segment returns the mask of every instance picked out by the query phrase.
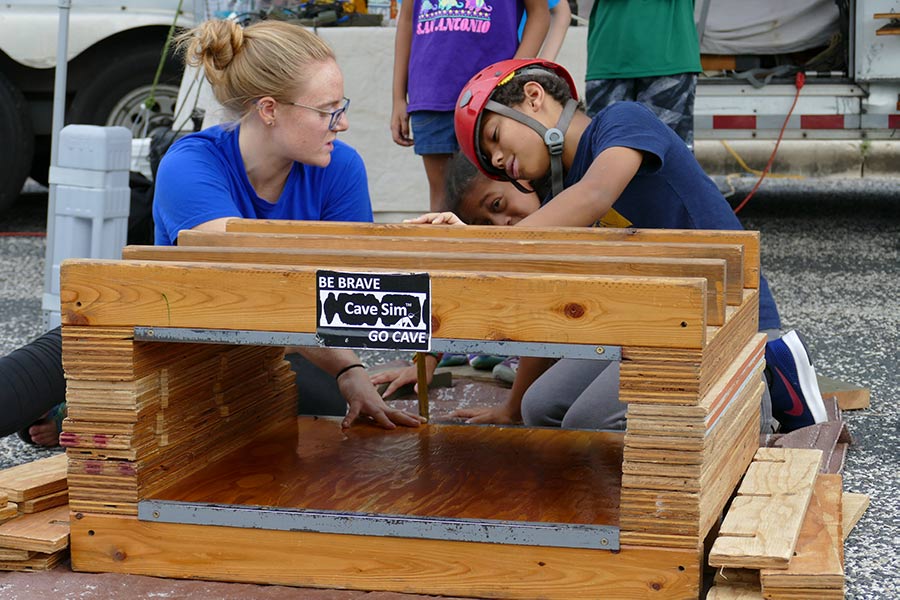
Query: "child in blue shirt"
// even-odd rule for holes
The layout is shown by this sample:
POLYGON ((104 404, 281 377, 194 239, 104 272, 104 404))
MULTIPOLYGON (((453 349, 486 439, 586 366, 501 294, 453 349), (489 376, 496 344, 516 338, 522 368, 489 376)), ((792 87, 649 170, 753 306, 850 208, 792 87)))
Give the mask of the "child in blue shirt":
MULTIPOLYGON (((503 61, 487 68, 473 78, 462 91, 456 109, 455 125, 462 152, 483 176, 461 176, 456 170, 466 167, 456 160, 448 178, 448 197, 464 219, 451 212, 425 214, 411 222, 458 224, 466 223, 537 226, 602 226, 687 229, 743 229, 733 212, 682 141, 645 106, 629 102, 613 104, 591 119, 580 108, 571 76, 561 66, 540 59, 503 61), (519 182, 528 180, 535 190, 552 190, 537 197, 519 182)), ((509 403, 493 410, 459 412, 474 422, 506 422, 524 419, 526 424, 611 429, 624 427, 624 405, 618 404, 617 364, 590 361, 560 360, 554 364, 545 359, 521 359, 509 403)), ((763 430, 770 426, 766 414, 770 405, 784 432, 827 419, 808 354, 794 331, 781 337, 779 314, 765 278, 761 277, 759 328, 769 336, 766 354, 772 400, 763 402, 763 430)))

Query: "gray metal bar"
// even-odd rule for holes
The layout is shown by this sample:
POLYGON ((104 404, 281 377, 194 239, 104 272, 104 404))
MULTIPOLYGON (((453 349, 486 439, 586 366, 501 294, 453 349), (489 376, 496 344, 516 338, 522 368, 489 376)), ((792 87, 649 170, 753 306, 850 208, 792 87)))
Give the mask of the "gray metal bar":
MULTIPOLYGON (((553 358, 597 359, 617 361, 621 360, 621 347, 597 345, 500 341, 467 340, 434 338, 432 342, 432 350, 436 352, 459 353, 479 353, 512 356, 535 356, 553 358)), ((319 338, 313 333, 273 332, 261 331, 147 327, 135 327, 135 340, 142 341, 207 343, 290 346, 321 346, 319 338)))
POLYGON ((456 519, 309 510, 153 500, 143 500, 138 503, 138 519, 144 521, 287 531, 293 531, 475 542, 516 545, 619 550, 619 528, 611 526, 470 519, 456 519))

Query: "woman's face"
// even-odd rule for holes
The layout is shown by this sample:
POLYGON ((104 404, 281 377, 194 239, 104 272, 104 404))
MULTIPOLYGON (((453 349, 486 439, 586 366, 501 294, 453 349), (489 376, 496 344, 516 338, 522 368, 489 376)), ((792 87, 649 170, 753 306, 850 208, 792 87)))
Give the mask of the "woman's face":
POLYGON ((494 225, 509 226, 514 225, 540 208, 540 201, 535 193, 524 193, 518 190, 512 183, 492 180, 479 174, 473 182, 457 208, 459 216, 466 222, 473 225, 494 225))
POLYGON ((282 139, 285 153, 293 160, 310 165, 324 167, 330 163, 333 143, 338 133, 348 128, 347 114, 343 113, 334 122, 332 129, 328 129, 331 122, 330 113, 344 106, 344 85, 342 73, 334 60, 311 64, 307 71, 307 81, 302 90, 289 99, 293 104, 279 102, 277 108, 277 121, 283 134, 282 139))

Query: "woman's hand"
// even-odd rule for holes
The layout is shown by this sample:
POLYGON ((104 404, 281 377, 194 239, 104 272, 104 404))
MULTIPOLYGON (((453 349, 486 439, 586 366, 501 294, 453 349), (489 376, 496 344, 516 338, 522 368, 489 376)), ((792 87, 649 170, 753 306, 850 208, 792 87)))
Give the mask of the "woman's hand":
MULTIPOLYGON (((417 366, 414 364, 410 366, 384 371, 371 376, 370 379, 373 385, 377 386, 384 383, 390 383, 382 394, 382 398, 387 398, 404 386, 409 384, 414 383, 414 391, 418 394, 418 387, 417 366)), ((437 360, 432 357, 426 364, 426 380, 429 385, 431 384, 436 366, 437 360)))
POLYGON ((464 419, 467 424, 519 424, 522 420, 518 410, 510 406, 508 402, 497 406, 463 409, 459 409, 451 413, 449 417, 464 419))
POLYGON ((451 212, 430 212, 411 219, 404 219, 403 223, 420 224, 438 224, 464 226, 466 225, 458 216, 451 212))
POLYGON ((346 372, 338 378, 338 385, 341 393, 348 402, 349 406, 348 412, 342 423, 342 428, 349 428, 362 415, 367 416, 380 426, 386 429, 393 429, 398 425, 416 427, 426 420, 422 417, 389 407, 379 395, 369 378, 365 369, 355 368, 346 372))

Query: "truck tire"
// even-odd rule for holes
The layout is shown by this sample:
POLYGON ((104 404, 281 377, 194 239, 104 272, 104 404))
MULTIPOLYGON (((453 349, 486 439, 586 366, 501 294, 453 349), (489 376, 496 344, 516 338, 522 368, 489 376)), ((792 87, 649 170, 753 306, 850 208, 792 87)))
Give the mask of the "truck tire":
POLYGON ((19 196, 29 172, 33 154, 34 140, 30 111, 22 94, 6 77, 0 74, 0 213, 6 210, 19 196))
POLYGON ((70 123, 101 125, 105 126, 118 125, 131 129, 134 137, 142 137, 158 126, 167 127, 171 125, 181 79, 182 67, 171 56, 167 57, 155 94, 155 103, 148 113, 141 112, 140 107, 149 95, 160 57, 160 48, 149 46, 141 50, 108 57, 86 84, 77 91, 70 106, 66 121, 70 123))

